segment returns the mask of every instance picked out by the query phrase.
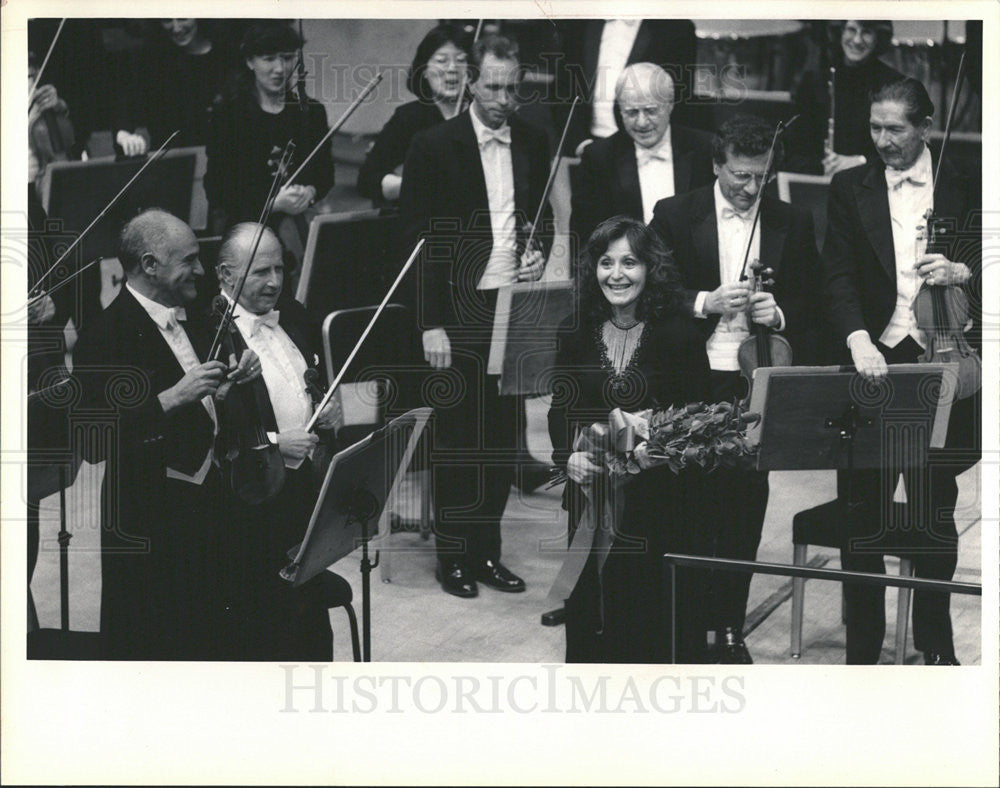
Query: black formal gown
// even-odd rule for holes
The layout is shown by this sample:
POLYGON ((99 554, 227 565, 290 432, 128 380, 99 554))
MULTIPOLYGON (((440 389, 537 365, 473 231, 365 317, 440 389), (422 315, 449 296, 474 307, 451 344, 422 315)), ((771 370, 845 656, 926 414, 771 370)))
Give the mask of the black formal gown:
MULTIPOLYGON (((677 475, 664 465, 633 476, 626 484, 623 517, 599 577, 596 556, 592 552, 566 604, 567 662, 668 663, 671 657, 670 602, 668 578, 661 555, 667 551, 704 553, 699 542, 703 477, 701 470, 687 470, 677 475)), ((575 430, 606 420, 615 406, 630 411, 708 400, 709 366, 703 342, 690 318, 676 317, 646 326, 629 365, 617 375, 604 350, 600 325, 568 319, 562 327, 556 365, 557 384, 548 418, 554 463, 564 468, 571 453, 575 430)), ((678 594, 677 659, 681 662, 703 662, 704 628, 700 626, 694 576, 680 572, 678 594)), ((571 545, 584 505, 583 491, 570 480, 563 501, 569 512, 571 545)))

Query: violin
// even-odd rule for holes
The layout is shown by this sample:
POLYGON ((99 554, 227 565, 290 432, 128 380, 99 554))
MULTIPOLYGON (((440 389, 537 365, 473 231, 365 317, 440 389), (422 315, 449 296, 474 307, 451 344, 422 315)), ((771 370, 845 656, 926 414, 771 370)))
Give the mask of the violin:
MULTIPOLYGON (((748 319, 751 336, 742 341, 738 349, 738 361, 741 372, 747 382, 748 393, 752 386, 753 371, 760 367, 787 366, 792 365, 792 350, 787 340, 768 327, 750 320, 748 304, 748 319)), ((765 268, 756 258, 749 268, 753 272, 751 293, 770 291, 774 284, 774 271, 770 268, 765 268)))
POLYGON ((75 134, 65 102, 60 99, 56 106, 42 111, 31 126, 29 131, 32 147, 38 159, 40 170, 53 161, 67 161, 70 157, 70 152, 75 144, 75 134))
MULTIPOLYGON (((982 362, 979 355, 969 344, 963 332, 970 319, 968 296, 960 285, 932 285, 924 280, 913 302, 913 309, 918 328, 926 333, 927 343, 926 351, 918 358, 921 363, 958 363, 958 375, 955 395, 958 400, 970 397, 981 389, 982 362)), ((957 71, 955 88, 953 92, 941 148, 933 178, 932 204, 938 186, 941 167, 949 140, 966 64, 966 54, 963 50, 957 71)), ((924 217, 924 224, 917 228, 917 255, 919 261, 921 241, 926 240, 928 252, 932 250, 938 238, 946 232, 945 224, 929 209, 924 217)))
MULTIPOLYGON (((792 365, 792 352, 788 342, 769 328, 756 323, 752 319, 748 302, 747 315, 751 336, 741 342, 737 356, 741 372, 747 383, 747 392, 745 401, 749 401, 752 390, 753 371, 759 367, 786 366, 792 365)), ((750 269, 753 279, 750 293, 765 292, 774 285, 773 269, 763 267, 758 258, 750 262, 750 254, 755 234, 759 224, 761 206, 765 189, 770 179, 774 163, 774 155, 777 142, 783 132, 798 119, 799 114, 786 121, 777 124, 768 153, 760 186, 753 208, 753 218, 744 253, 744 259, 740 277, 740 282, 748 280, 747 270, 750 269)))
MULTIPOLYGON (((235 386, 230 382, 221 385, 216 395, 220 420, 216 452, 223 475, 233 492, 242 500, 251 505, 260 504, 273 498, 282 489, 285 479, 284 459, 277 445, 271 441, 264 426, 261 414, 267 410, 259 384, 255 381, 245 386, 235 386)), ((234 322, 230 319, 224 329, 221 347, 231 358, 240 358, 247 347, 234 322)), ((213 317, 224 321, 229 304, 225 296, 219 294, 213 301, 213 317)))
MULTIPOLYGON (((970 319, 968 296, 960 285, 934 285, 924 282, 913 302, 913 309, 918 328, 925 333, 927 344, 925 351, 919 358, 920 363, 958 363, 958 376, 955 395, 958 400, 972 396, 981 389, 982 363, 977 351, 970 346, 963 331, 970 319)), ((940 231, 940 221, 929 210, 925 217, 925 224, 918 227, 918 251, 922 240, 926 239, 929 251, 940 231)))

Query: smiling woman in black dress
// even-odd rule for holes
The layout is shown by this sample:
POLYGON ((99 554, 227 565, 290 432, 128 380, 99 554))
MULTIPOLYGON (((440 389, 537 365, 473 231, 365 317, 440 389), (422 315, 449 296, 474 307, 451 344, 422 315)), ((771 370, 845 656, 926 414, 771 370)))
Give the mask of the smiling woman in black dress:
MULTIPOLYGON (((709 366, 703 340, 690 318, 680 312, 680 281, 671 256, 658 237, 638 221, 619 215, 599 224, 586 244, 579 269, 579 311, 561 326, 555 373, 556 386, 548 418, 554 464, 566 469, 569 478, 564 502, 570 513, 571 547, 574 541, 584 502, 583 489, 593 484, 599 470, 591 453, 573 451, 574 432, 595 422, 607 422, 609 412, 617 407, 630 411, 708 400, 709 366)), ((593 549, 566 604, 567 662, 667 662, 670 658, 669 598, 661 554, 666 551, 699 552, 698 543, 702 472, 688 470, 676 475, 663 465, 635 476, 624 486, 624 512, 602 568, 598 572, 599 550, 593 549)), ((678 660, 701 661, 705 635, 691 630, 696 624, 695 607, 678 591, 678 660)))

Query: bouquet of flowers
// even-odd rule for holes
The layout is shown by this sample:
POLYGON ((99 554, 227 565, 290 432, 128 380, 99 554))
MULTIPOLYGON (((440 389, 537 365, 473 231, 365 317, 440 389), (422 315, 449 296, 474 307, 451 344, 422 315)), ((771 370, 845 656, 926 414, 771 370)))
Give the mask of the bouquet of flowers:
MULTIPOLYGON (((758 447, 747 440, 747 428, 760 420, 759 414, 748 412, 738 404, 723 402, 712 404, 698 402, 679 407, 628 413, 616 408, 610 414, 608 424, 595 423, 578 435, 573 450, 589 452, 596 462, 603 464, 612 479, 622 480, 643 470, 665 464, 675 473, 695 465, 710 471, 720 466, 753 466, 758 447)), ((554 477, 550 487, 565 481, 566 473, 560 469, 554 477)))

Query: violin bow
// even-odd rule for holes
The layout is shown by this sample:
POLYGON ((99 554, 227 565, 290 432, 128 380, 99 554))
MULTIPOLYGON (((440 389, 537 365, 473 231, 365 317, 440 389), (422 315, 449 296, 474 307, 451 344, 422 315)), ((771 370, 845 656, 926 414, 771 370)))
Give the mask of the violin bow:
POLYGON ((933 177, 932 202, 935 196, 946 148, 950 139, 952 127, 965 70, 966 58, 966 52, 964 48, 957 69, 955 86, 952 95, 942 143, 933 177))
POLYGON ((306 432, 312 431, 320 415, 329 402, 358 352, 394 293, 413 264, 425 241, 422 237, 417 243, 403 267, 388 291, 354 347, 316 409, 312 417, 305 427, 306 432))
POLYGON ((62 18, 51 43, 41 64, 37 72, 28 97, 28 106, 30 106, 38 85, 41 84, 41 78, 52 54, 66 22, 66 18, 62 18))
MULTIPOLYGON (((151 165, 163 156, 168 146, 181 131, 177 130, 167 138, 157 151, 148 158, 139 169, 81 233, 74 240, 70 245, 49 269, 43 273, 34 286, 29 291, 29 298, 38 295, 44 281, 69 255, 82 241, 86 236, 108 213, 120 200, 130 188, 151 165)), ((81 269, 63 281, 71 280, 80 274, 85 269, 81 269)))
POLYGON ((296 68, 297 80, 297 95, 300 111, 304 113, 307 108, 307 100, 305 87, 306 79, 303 44, 304 40, 303 29, 303 21, 301 17, 298 20, 298 31, 300 44, 298 50, 298 60, 296 68))
POLYGON ((544 207, 547 201, 561 161, 562 153, 575 109, 580 100, 580 96, 576 96, 571 105, 555 154, 547 181, 525 246, 526 251, 530 251, 544 207))
POLYGON ((383 72, 378 72, 346 110, 334 125, 330 128, 291 176, 286 180, 284 185, 290 185, 298 177, 309 162, 329 139, 340 129, 366 97, 370 94, 383 78, 383 72))
POLYGON ((776 127, 769 150, 761 183, 753 208, 753 219, 748 237, 739 281, 744 281, 748 278, 747 273, 747 268, 750 253, 755 233, 758 226, 761 207, 765 189, 769 182, 774 162, 774 155, 777 142, 783 132, 801 116, 797 114, 787 121, 779 121, 776 127))
MULTIPOLYGON (((455 109, 452 115, 452 119, 456 117, 461 113, 468 77, 468 65, 464 71, 460 82, 458 96, 455 109)), ((473 40, 470 46, 470 55, 471 49, 479 39, 485 19, 479 19, 475 31, 473 40)))
POLYGON ((233 318, 235 310, 246 281, 254 258, 261 242, 266 225, 271 215, 283 173, 288 167, 295 148, 294 142, 290 139, 284 149, 259 218, 245 266, 241 270, 240 277, 229 299, 228 306, 221 319, 213 340, 208 356, 208 360, 215 360, 221 348, 222 339, 233 318))

